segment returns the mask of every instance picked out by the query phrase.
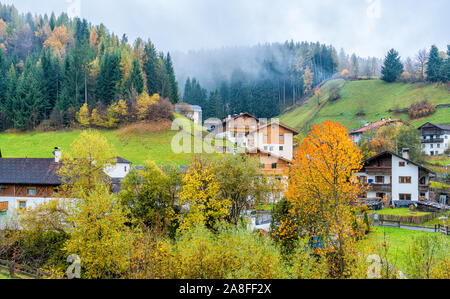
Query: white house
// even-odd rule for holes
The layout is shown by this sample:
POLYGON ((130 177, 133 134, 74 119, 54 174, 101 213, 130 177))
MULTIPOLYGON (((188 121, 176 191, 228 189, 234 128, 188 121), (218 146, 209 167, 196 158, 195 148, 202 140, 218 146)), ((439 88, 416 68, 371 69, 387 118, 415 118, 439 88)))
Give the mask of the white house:
POLYGON ((365 161, 363 169, 359 174, 362 182, 368 185, 369 190, 366 196, 368 198, 383 198, 389 195, 393 202, 400 201, 409 201, 430 200, 430 178, 434 175, 433 172, 414 162, 409 159, 409 150, 405 149, 402 156, 387 151, 379 154, 372 158, 365 161))
POLYGON ((202 125, 202 109, 200 106, 187 104, 188 103, 179 103, 175 105, 175 112, 180 114, 192 120, 195 124, 200 125, 202 125))
POLYGON ((422 149, 425 154, 430 156, 439 155, 443 155, 448 148, 449 150, 450 140, 450 126, 430 123, 428 122, 419 128, 421 136, 422 145, 422 149))

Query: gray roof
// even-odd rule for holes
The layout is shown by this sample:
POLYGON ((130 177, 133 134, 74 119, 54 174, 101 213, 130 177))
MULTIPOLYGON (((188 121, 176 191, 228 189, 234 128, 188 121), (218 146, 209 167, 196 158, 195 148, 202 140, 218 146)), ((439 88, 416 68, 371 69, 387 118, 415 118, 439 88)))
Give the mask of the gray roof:
POLYGON ((117 157, 117 163, 126 164, 132 164, 131 162, 121 157, 117 157))
POLYGON ((20 158, 0 158, 0 184, 15 184, 38 185, 48 185, 57 186, 62 184, 58 177, 57 172, 59 165, 54 159, 21 158, 20 158))
POLYGON ((365 165, 372 161, 376 160, 381 157, 385 155, 388 155, 395 156, 401 159, 416 166, 424 171, 429 173, 431 174, 435 174, 434 172, 415 162, 405 158, 397 154, 390 151, 386 151, 376 155, 371 158, 368 159, 363 162, 364 164, 365 165))
POLYGON ((431 123, 429 122, 425 124, 418 128, 421 129, 425 126, 427 125, 431 125, 436 127, 442 130, 446 131, 450 131, 450 126, 446 125, 438 124, 431 123))

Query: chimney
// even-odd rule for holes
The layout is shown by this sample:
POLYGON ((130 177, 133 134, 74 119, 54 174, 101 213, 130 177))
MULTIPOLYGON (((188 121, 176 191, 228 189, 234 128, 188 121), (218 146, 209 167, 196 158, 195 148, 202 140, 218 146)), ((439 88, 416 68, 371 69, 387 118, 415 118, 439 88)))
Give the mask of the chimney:
POLYGON ((408 148, 403 148, 402 151, 402 157, 405 159, 410 160, 410 149, 408 148))
POLYGON ((59 163, 61 158, 61 148, 59 147, 55 147, 55 151, 53 153, 55 157, 55 163, 59 163))

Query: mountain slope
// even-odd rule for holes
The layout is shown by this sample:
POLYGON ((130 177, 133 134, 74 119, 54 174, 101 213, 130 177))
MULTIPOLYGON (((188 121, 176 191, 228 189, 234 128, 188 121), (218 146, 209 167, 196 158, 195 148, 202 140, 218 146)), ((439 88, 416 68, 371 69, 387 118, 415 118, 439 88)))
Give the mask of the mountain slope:
POLYGON ((441 108, 437 109, 436 113, 428 117, 414 120, 410 120, 407 113, 397 113, 393 111, 404 111, 412 104, 426 99, 432 104, 437 105, 450 104, 450 93, 446 87, 420 83, 411 84, 397 83, 388 84, 380 80, 354 81, 343 84, 343 80, 334 80, 325 84, 321 90, 321 105, 319 108, 315 97, 310 98, 301 106, 280 116, 280 120, 288 125, 306 132, 310 125, 317 124, 327 120, 337 121, 346 126, 349 130, 361 127, 367 122, 373 122, 387 117, 398 118, 410 122, 413 126, 417 127, 429 121, 444 124, 450 124, 450 108, 441 108), (329 89, 331 84, 337 84, 342 85, 340 92, 340 99, 333 102, 327 101, 329 89))
MULTIPOLYGON (((116 130, 96 130, 102 135, 107 138, 108 142, 114 145, 118 155, 130 161, 135 165, 142 165, 144 161, 149 160, 154 161, 158 165, 171 163, 179 165, 187 165, 194 154, 186 153, 177 154, 173 152, 171 145, 173 139, 180 131, 171 130, 171 122, 162 125, 158 123, 152 124, 135 124, 116 130)), ((0 134, 0 148, 4 158, 28 157, 31 158, 53 158, 52 154, 53 148, 57 146, 69 150, 72 143, 81 134, 82 130, 75 130, 67 132, 63 131, 59 132, 31 133, 5 134, 0 134)), ((188 132, 184 133, 191 135, 191 145, 194 145, 194 137, 188 132)), ((177 119, 181 116, 176 115, 177 119)), ((217 140, 215 144, 219 145, 217 140)))

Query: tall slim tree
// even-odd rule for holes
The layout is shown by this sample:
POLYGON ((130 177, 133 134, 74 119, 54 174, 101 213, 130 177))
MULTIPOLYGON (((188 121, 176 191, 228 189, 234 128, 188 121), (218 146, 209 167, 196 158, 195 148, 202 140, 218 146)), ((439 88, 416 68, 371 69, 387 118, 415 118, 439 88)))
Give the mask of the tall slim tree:
POLYGON ((439 56, 439 51, 438 49, 434 44, 431 48, 427 64, 427 68, 426 72, 427 76, 427 80, 431 82, 437 82, 442 80, 442 77, 440 72, 442 66, 444 62, 443 58, 439 56))

